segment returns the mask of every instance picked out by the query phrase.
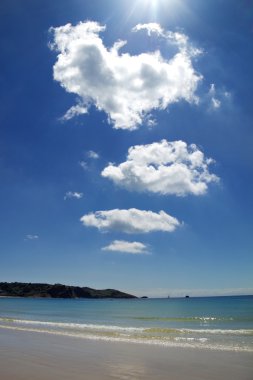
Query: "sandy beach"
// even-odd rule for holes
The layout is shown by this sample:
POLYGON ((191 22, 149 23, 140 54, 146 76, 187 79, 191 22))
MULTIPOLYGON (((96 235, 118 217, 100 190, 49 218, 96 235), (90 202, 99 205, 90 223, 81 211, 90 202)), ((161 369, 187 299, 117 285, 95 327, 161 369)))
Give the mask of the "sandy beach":
POLYGON ((31 332, 15 331, 0 329, 0 378, 4 380, 71 380, 79 380, 134 379, 160 379, 183 380, 253 380, 253 357, 252 353, 223 352, 219 351, 153 346, 142 344, 94 341, 78 338, 31 332))

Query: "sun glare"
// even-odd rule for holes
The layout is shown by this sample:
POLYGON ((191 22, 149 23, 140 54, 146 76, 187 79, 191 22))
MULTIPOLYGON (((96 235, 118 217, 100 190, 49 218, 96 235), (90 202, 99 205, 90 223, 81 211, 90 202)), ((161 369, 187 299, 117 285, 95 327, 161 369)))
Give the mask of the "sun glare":
POLYGON ((138 0, 137 5, 138 3, 138 7, 146 8, 150 14, 151 17, 152 15, 154 19, 158 18, 158 14, 168 10, 169 7, 170 11, 177 9, 180 5, 181 4, 181 0, 138 0))
POLYGON ((142 2, 152 6, 155 7, 156 7, 158 2, 160 1, 158 0, 142 0, 142 2))
POLYGON ((187 0, 130 0, 121 0, 124 4, 124 17, 125 19, 123 24, 125 25, 129 23, 133 25, 131 21, 132 17, 136 21, 136 16, 141 16, 141 20, 145 22, 155 22, 160 24, 164 18, 169 17, 172 19, 177 15, 185 12, 189 13, 187 4, 187 0))

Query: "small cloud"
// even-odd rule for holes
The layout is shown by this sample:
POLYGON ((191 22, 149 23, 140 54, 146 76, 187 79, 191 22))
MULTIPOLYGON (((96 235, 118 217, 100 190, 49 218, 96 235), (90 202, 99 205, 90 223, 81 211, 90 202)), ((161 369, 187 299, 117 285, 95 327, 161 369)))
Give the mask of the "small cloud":
POLYGON ((224 112, 224 110, 232 105, 233 98, 231 92, 227 91, 227 89, 222 86, 220 87, 217 86, 213 83, 211 83, 207 91, 203 97, 201 101, 202 103, 206 108, 209 112, 215 113, 221 109, 222 108, 224 112))
POLYGON ((215 98, 212 98, 211 101, 213 108, 218 109, 216 108, 220 108, 221 104, 221 101, 215 98))
POLYGON ((215 96, 216 89, 215 88, 215 84, 213 83, 210 85, 209 94, 213 96, 214 94, 215 96))
POLYGON ((146 24, 138 24, 134 27, 132 29, 133 32, 137 32, 143 30, 145 30, 150 37, 152 33, 157 35, 160 36, 164 36, 164 31, 160 25, 156 23, 148 23, 146 24))
POLYGON ((88 164, 84 161, 79 161, 79 165, 81 166, 83 170, 88 170, 88 164))
POLYGON ((64 200, 76 198, 74 199, 81 199, 83 197, 83 193, 69 191, 65 193, 64 200))
POLYGON ((111 180, 117 185, 131 191, 146 192, 146 191, 163 195, 171 195, 184 196, 188 194, 192 194, 198 196, 206 193, 209 183, 218 181, 218 177, 209 172, 209 165, 215 161, 205 157, 203 153, 194 144, 188 145, 182 140, 169 142, 165 139, 161 141, 145 145, 137 145, 129 148, 126 161, 116 165, 111 163, 102 171, 101 175, 111 180))
POLYGON ((223 91, 225 92, 223 94, 225 98, 230 99, 231 97, 231 93, 227 91, 223 91))
POLYGON ((80 220, 85 227, 94 227, 103 232, 113 231, 117 231, 130 234, 155 232, 156 231, 172 232, 181 225, 179 221, 162 210, 158 213, 133 208, 131 209, 117 209, 102 211, 98 211, 84 215, 80 220))
POLYGON ((151 128, 155 127, 157 125, 157 121, 154 119, 150 119, 150 117, 147 121, 147 126, 151 128))
POLYGON ((88 113, 87 107, 83 105, 79 104, 76 105, 71 107, 64 115, 61 119, 65 121, 69 120, 78 115, 84 114, 88 113))
POLYGON ((30 234, 26 235, 26 236, 24 240, 26 241, 29 240, 35 240, 39 238, 39 236, 37 235, 30 234))
POLYGON ((102 250, 107 251, 119 252, 133 254, 148 254, 147 250, 147 246, 145 244, 138 242, 132 242, 121 240, 114 240, 111 244, 107 246, 102 248, 102 250))
POLYGON ((220 108, 221 104, 221 100, 219 100, 216 96, 216 90, 215 85, 213 82, 210 86, 210 88, 208 94, 210 98, 211 103, 211 107, 212 109, 216 109, 220 108))
POLYGON ((87 152, 87 156, 92 159, 99 159, 100 155, 99 157, 99 154, 92 150, 90 150, 87 152))

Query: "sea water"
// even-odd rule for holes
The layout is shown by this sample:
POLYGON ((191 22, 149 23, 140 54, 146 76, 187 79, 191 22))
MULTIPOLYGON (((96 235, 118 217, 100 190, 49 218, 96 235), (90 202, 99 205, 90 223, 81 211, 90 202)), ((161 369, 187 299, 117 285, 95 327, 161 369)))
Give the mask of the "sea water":
POLYGON ((45 299, 11 298, 0 298, 0 327, 11 329, 75 336, 81 338, 102 340, 119 341, 147 344, 184 347, 253 352, 253 296, 236 296, 232 297, 180 298, 156 299, 45 299))

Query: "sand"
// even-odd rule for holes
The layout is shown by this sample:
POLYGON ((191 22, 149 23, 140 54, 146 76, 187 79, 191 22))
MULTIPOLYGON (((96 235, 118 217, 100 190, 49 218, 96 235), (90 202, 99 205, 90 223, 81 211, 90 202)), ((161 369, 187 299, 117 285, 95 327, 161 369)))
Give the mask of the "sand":
POLYGON ((64 336, 59 336, 41 333, 0 329, 0 380, 89 380, 126 379, 183 380, 253 380, 253 354, 245 352, 227 352, 181 348, 153 346, 142 344, 96 341, 64 336))

